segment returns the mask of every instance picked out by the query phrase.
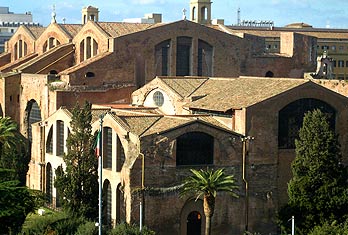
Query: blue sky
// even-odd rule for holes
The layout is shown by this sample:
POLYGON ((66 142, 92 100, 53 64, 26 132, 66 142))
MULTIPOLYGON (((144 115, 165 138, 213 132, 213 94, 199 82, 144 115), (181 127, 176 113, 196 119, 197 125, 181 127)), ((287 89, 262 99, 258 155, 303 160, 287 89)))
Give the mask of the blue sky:
MULTIPOLYGON (((323 28, 329 26, 332 28, 344 28, 348 29, 348 1, 344 0, 332 0, 328 1, 324 0, 214 0, 212 7, 212 18, 225 19, 225 24, 235 24, 237 21, 237 12, 238 6, 241 10, 241 20, 271 20, 275 22, 275 26, 284 26, 287 24, 297 22, 304 22, 319 28, 323 28)), ((82 7, 90 5, 98 7, 100 11, 100 21, 121 21, 127 18, 138 18, 142 17, 147 13, 162 13, 164 22, 170 22, 182 19, 182 8, 189 9, 189 0, 73 0, 69 1, 61 0, 0 0, 0 6, 8 6, 12 12, 17 13, 32 12, 35 21, 46 26, 50 23, 52 4, 56 6, 57 21, 61 22, 64 17, 67 23, 81 23, 81 11, 82 7)))

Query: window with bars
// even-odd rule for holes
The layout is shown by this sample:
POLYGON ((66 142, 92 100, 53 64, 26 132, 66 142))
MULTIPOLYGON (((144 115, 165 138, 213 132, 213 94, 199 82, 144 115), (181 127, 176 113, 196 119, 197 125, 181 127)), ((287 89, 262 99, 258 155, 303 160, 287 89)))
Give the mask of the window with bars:
POLYGON ((56 136, 57 142, 56 149, 57 147, 56 152, 57 156, 61 156, 64 155, 64 122, 60 120, 59 119, 56 123, 56 136))
POLYGON ((206 133, 200 132, 190 132, 184 134, 177 138, 176 155, 176 166, 189 165, 208 165, 213 164, 214 154, 214 138, 206 133))
POLYGON ((335 131, 335 109, 323 101, 316 99, 307 98, 298 100, 289 104, 281 110, 280 110, 279 114, 278 137, 278 147, 281 149, 295 149, 295 141, 298 137, 299 131, 302 126, 305 113, 306 113, 315 109, 319 109, 327 115, 330 126, 335 131))
POLYGON ((109 127, 104 127, 103 130, 103 168, 107 169, 111 169, 112 167, 112 129, 109 127))
POLYGON ((176 63, 176 75, 179 76, 187 76, 191 75, 191 56, 192 38, 190 37, 178 37, 177 40, 177 51, 176 56, 177 54, 176 63))

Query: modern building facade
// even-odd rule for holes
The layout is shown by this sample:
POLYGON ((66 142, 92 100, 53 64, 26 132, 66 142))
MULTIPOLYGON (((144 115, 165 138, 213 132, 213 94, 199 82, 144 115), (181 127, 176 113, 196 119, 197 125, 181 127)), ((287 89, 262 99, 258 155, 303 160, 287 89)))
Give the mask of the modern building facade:
POLYGON ((33 22, 33 18, 31 13, 27 12, 23 14, 16 14, 12 12, 10 12, 8 7, 0 7, 0 53, 4 52, 5 44, 11 37, 15 32, 20 25, 28 25, 32 26, 39 25, 39 24, 33 22))

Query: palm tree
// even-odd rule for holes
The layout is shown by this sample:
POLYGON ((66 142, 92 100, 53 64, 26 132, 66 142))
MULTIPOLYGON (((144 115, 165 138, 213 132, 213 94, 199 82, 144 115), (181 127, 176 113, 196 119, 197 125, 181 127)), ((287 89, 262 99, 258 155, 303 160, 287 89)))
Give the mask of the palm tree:
POLYGON ((235 189, 239 187, 236 185, 234 175, 227 175, 224 173, 224 169, 219 169, 215 171, 210 169, 204 170, 197 170, 191 169, 192 175, 185 179, 182 187, 180 192, 181 196, 188 194, 194 195, 196 198, 196 200, 203 196, 203 201, 204 213, 206 217, 205 235, 211 235, 211 219, 214 213, 215 204, 215 200, 217 193, 222 191, 229 192, 234 198, 239 196, 235 193, 235 189))
POLYGON ((0 117, 0 153, 2 153, 4 147, 10 147, 14 145, 15 145, 18 140, 18 132, 17 125, 11 118, 7 117, 0 117))

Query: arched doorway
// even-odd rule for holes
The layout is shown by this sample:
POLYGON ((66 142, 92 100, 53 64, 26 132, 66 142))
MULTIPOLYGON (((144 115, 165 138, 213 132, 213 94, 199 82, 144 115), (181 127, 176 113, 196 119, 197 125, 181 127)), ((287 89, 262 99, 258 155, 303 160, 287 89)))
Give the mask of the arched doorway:
POLYGON ((204 233, 205 217, 204 218, 203 200, 199 199, 195 201, 195 198, 191 198, 183 205, 180 217, 180 235, 200 235, 204 233))
POLYGON ((200 213, 196 211, 194 211, 190 213, 187 218, 187 235, 201 235, 201 231, 202 217, 200 213))

